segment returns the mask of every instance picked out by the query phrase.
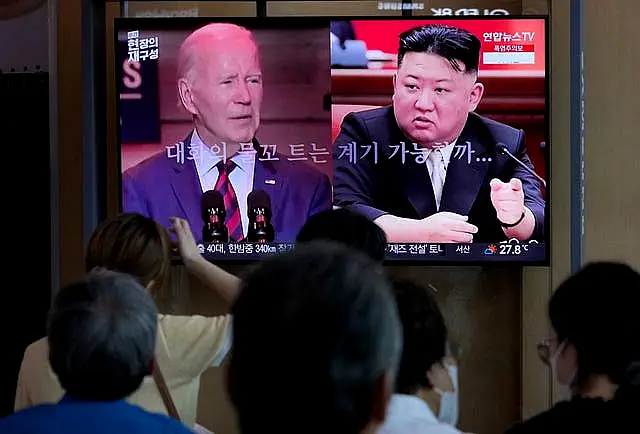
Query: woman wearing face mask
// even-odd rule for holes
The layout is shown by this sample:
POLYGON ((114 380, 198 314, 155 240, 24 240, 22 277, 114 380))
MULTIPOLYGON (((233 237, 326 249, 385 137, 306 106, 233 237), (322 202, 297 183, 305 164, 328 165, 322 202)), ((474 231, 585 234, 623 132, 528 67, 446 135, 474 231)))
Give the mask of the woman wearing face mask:
POLYGON ((393 284, 398 311, 403 325, 403 353, 397 376, 395 393, 392 397, 384 426, 380 429, 379 434, 450 434, 461 433, 455 427, 458 417, 458 387, 457 368, 447 356, 447 331, 443 317, 435 301, 430 295, 427 288, 409 281, 395 280, 393 284))
POLYGON ((563 432, 640 433, 639 419, 634 415, 640 408, 639 390, 640 382, 640 274, 626 265, 617 263, 592 263, 564 281, 554 293, 549 303, 548 312, 552 329, 551 336, 539 346, 540 357, 551 367, 554 376, 561 387, 561 401, 549 410, 512 428, 507 434, 563 432))

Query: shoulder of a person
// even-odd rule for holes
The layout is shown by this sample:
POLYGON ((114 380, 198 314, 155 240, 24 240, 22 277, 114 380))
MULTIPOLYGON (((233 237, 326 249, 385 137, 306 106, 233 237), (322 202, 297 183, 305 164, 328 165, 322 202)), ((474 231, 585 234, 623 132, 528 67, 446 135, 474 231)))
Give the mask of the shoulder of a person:
POLYGON ((25 355, 28 354, 40 353, 44 351, 48 351, 48 341, 46 337, 44 337, 34 342, 30 344, 29 344, 25 350, 25 355))
POLYGON ((175 433, 191 433, 193 432, 180 422, 165 414, 157 413, 147 410, 144 408, 127 402, 125 408, 130 418, 135 418, 141 423, 149 423, 158 426, 162 426, 165 428, 160 432, 175 433))
POLYGON ((181 146, 184 146, 184 142, 178 142, 164 148, 150 156, 133 166, 127 169, 124 173, 125 176, 129 178, 139 178, 147 176, 154 176, 154 182, 157 182, 158 176, 158 171, 163 171, 168 169, 174 165, 175 161, 174 159, 167 158, 167 153, 166 148, 181 146))
POLYGON ((56 411, 56 405, 48 403, 46 404, 42 404, 20 410, 2 418, 0 418, 0 432, 22 432, 18 428, 24 424, 30 425, 32 426, 42 420, 46 420, 47 416, 56 411))
POLYGON ((501 142, 508 146, 518 145, 522 131, 518 129, 505 124, 474 113, 470 113, 467 121, 472 129, 481 133, 483 130, 491 136, 496 141, 501 142))
POLYGON ((594 428, 607 419, 605 414, 607 408, 605 402, 600 399, 591 399, 575 398, 570 401, 563 401, 556 404, 550 409, 516 425, 506 432, 509 434, 517 434, 551 432, 549 430, 564 428, 569 429, 576 429, 577 433, 583 425, 587 430, 590 426, 594 428))
POLYGON ((193 431, 189 430, 185 425, 173 418, 167 415, 145 411, 149 418, 155 419, 156 423, 165 427, 163 431, 169 433, 188 433, 193 434, 193 431))
POLYGON ((349 115, 345 116, 345 120, 352 119, 357 122, 361 122, 366 123, 372 121, 376 121, 382 118, 388 117, 392 112, 392 106, 387 106, 377 107, 350 113, 349 115))
POLYGON ((351 113, 345 116, 342 124, 342 128, 348 128, 352 140, 369 140, 379 142, 386 142, 391 139, 391 136, 398 128, 392 106, 387 106, 374 108, 351 113))

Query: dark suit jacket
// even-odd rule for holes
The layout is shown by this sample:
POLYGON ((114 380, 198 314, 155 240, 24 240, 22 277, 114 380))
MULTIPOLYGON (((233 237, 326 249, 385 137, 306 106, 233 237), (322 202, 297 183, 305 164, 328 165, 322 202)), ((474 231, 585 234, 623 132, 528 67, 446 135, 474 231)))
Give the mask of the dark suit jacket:
MULTIPOLYGON (((174 216, 188 219, 197 241, 202 239, 201 229, 203 225, 201 214, 201 200, 202 190, 194 161, 185 159, 184 163, 168 158, 165 152, 161 152, 128 169, 122 176, 122 199, 124 212, 136 212, 151 218, 166 226, 170 226, 169 217, 174 216)), ((259 150, 256 157, 253 189, 263 190, 270 196, 272 209, 272 221, 275 231, 275 241, 290 242, 294 241, 299 231, 309 217, 317 213, 331 208, 331 184, 327 176, 307 165, 289 161, 281 155, 277 161, 260 161, 257 157, 263 154, 259 150)), ((183 142, 186 150, 191 140, 191 133, 183 142)))
POLYGON ((151 413, 124 401, 106 402, 95 402, 81 401, 66 397, 56 404, 43 404, 20 411, 0 420, 0 431, 4 434, 41 434, 54 433, 77 434, 150 433, 187 434, 192 433, 189 429, 177 421, 165 415, 151 413))
MULTIPOLYGON (((405 141, 407 151, 413 151, 413 146, 397 125, 391 106, 349 114, 344 118, 340 133, 334 144, 334 202, 336 206, 347 207, 364 214, 373 220, 386 213, 400 217, 419 219, 427 217, 437 212, 433 190, 427 166, 415 162, 415 156, 407 154, 404 165, 399 153, 390 159, 393 149, 388 147, 405 141), (373 150, 363 159, 358 159, 354 165, 347 157, 340 158, 342 148, 351 142, 361 145, 378 144, 378 164, 373 163, 373 150)), ((469 222, 478 226, 478 232, 474 237, 474 242, 496 242, 506 239, 490 200, 490 180, 495 177, 507 183, 512 178, 519 178, 522 182, 525 195, 525 204, 534 214, 536 221, 533 239, 544 240, 545 204, 538 180, 506 156, 496 151, 495 146, 499 142, 507 146, 511 153, 533 168, 526 152, 524 135, 522 131, 471 113, 461 135, 456 143, 456 147, 470 141, 473 152, 470 164, 465 153, 463 158, 456 158, 456 150, 452 153, 442 193, 440 211, 447 211, 469 216, 469 222), (483 157, 492 161, 482 161, 483 157)))

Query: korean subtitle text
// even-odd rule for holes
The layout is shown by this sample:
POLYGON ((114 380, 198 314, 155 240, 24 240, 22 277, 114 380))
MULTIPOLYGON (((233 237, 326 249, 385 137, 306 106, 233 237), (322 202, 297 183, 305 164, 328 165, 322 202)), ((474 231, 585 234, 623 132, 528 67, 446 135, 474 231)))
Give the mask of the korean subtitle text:
POLYGON ((316 164, 323 164, 328 162, 327 158, 330 154, 327 148, 321 148, 315 143, 310 143, 309 145, 300 143, 301 144, 290 144, 289 147, 290 148, 288 160, 291 161, 307 161, 311 156, 311 161, 316 164))
POLYGON ((277 155, 277 144, 260 144, 259 146, 261 150, 260 155, 258 158, 259 161, 276 161, 280 159, 277 155))
POLYGON ((471 248, 470 245, 466 244, 464 245, 460 245, 456 246, 456 253, 461 254, 468 254, 471 252, 471 248))
POLYGON ((127 34, 128 58, 128 62, 139 62, 140 58, 139 43, 139 31, 128 31, 127 34))
POLYGON ((467 141, 462 144, 456 144, 454 148, 454 152, 453 157, 459 160, 466 156, 467 162, 470 165, 472 161, 472 156, 476 151, 471 148, 471 142, 467 141))
POLYGON ((338 145, 338 148, 341 152, 337 159, 341 159, 345 157, 348 158, 349 162, 353 164, 356 164, 358 160, 362 160, 371 154, 371 157, 374 164, 377 164, 378 160, 378 145, 375 141, 368 145, 364 144, 360 145, 353 141, 346 144, 338 145), (361 150, 360 153, 357 151, 361 150))
POLYGON ((144 38, 139 39, 139 56, 140 60, 144 61, 148 59, 151 60, 157 60, 159 56, 159 39, 156 35, 156 37, 144 38))
POLYGON ((226 147, 226 143, 216 144, 210 147, 203 145, 190 143, 186 148, 186 153, 184 142, 179 142, 170 146, 166 146, 166 154, 168 159, 175 159, 177 163, 184 164, 185 159, 188 160, 195 160, 202 162, 205 155, 208 154, 213 157, 220 158, 225 162, 227 158, 226 147))

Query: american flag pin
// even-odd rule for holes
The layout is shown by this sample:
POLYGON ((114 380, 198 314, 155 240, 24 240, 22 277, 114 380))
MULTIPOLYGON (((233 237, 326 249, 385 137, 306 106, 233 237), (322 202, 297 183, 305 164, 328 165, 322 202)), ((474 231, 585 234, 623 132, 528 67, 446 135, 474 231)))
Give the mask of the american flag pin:
POLYGON ((276 183, 276 181, 272 179, 267 179, 266 181, 265 179, 265 184, 271 185, 275 185, 276 183))

